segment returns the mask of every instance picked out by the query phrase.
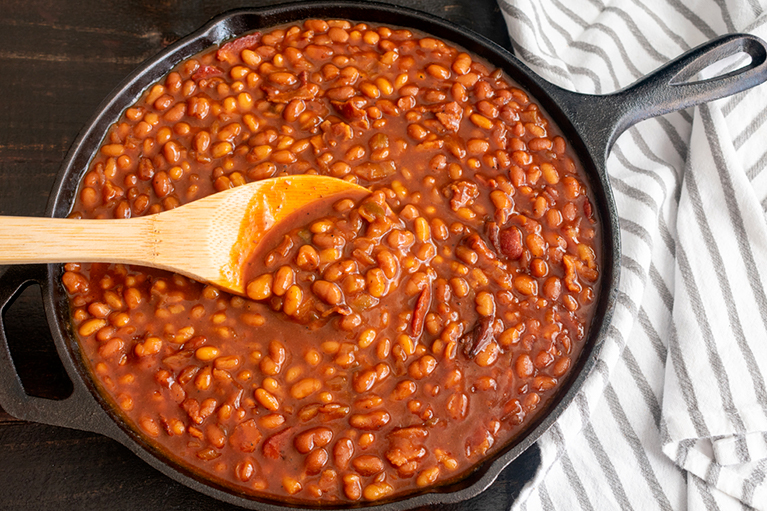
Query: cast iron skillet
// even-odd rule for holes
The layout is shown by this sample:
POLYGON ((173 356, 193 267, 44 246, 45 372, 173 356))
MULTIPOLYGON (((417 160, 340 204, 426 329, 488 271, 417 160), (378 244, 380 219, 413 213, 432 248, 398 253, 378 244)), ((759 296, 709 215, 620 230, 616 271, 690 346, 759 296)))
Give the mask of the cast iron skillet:
MULTIPOLYGON (((560 88, 540 78, 506 50, 482 36, 431 15, 390 5, 336 0, 332 2, 300 3, 225 13, 144 63, 123 81, 105 101, 74 142, 63 163, 49 201, 46 216, 65 217, 71 210, 79 183, 108 128, 147 86, 164 76, 175 64, 216 44, 249 31, 309 18, 339 18, 416 28, 457 44, 502 68, 546 110, 579 155, 592 189, 604 245, 601 257, 602 275, 595 317, 582 353, 572 369, 569 378, 546 409, 525 431, 463 480, 426 492, 403 497, 375 506, 378 510, 397 511, 425 505, 454 503, 470 499, 488 487, 504 468, 529 447, 551 426, 575 396, 593 367, 609 327, 618 284, 620 244, 618 218, 606 170, 606 160, 612 144, 620 134, 638 121, 738 93, 767 80, 767 45, 754 35, 728 35, 694 49, 621 91, 601 96, 578 94, 560 88), (751 63, 736 71, 706 81, 687 82, 712 63, 741 51, 751 56, 751 63)), ((286 505, 273 500, 255 499, 211 483, 168 458, 129 427, 101 395, 86 368, 70 325, 68 302, 61 283, 62 265, 10 267, 0 274, 0 314, 26 285, 33 281, 41 284, 48 323, 59 355, 74 387, 72 395, 60 401, 27 396, 13 364, 0 315, 0 403, 5 410, 20 419, 96 432, 117 440, 164 474, 192 488, 226 502, 249 508, 276 511, 286 505)))

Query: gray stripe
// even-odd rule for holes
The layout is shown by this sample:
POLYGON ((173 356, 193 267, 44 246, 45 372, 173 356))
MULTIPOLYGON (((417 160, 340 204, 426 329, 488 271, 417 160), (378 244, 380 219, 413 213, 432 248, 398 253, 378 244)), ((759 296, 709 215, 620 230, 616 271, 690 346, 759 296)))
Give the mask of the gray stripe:
POLYGON ((638 318, 640 325, 648 338, 658 358, 662 363, 666 363, 667 349, 651 322, 644 307, 640 307, 638 315, 638 318))
POLYGON ((580 507, 585 511, 593 511, 594 509, 586 493, 585 489, 581 480, 573 466, 565 447, 564 440, 559 424, 555 424, 549 431, 557 447, 564 472, 567 474, 567 480, 574 491, 580 507))
POLYGON ((725 23, 728 32, 732 33, 737 31, 733 23, 732 18, 726 5, 723 0, 714 0, 717 5, 719 6, 722 13, 722 18, 725 23))
POLYGON ((678 466, 685 466, 687 458, 689 454, 689 451, 694 449, 697 442, 697 440, 693 439, 687 439, 679 442, 679 446, 677 450, 677 454, 676 458, 678 466))
POLYGON ((755 15, 755 17, 760 17, 763 12, 763 10, 758 0, 749 0, 749 4, 751 7, 755 15))
POLYGON ((717 486, 721 470, 721 466, 715 462, 711 462, 707 468, 705 473, 704 480, 710 485, 715 487, 717 486))
POLYGON ((630 271, 636 275, 640 280, 644 285, 646 281, 646 276, 644 268, 635 260, 627 256, 623 255, 621 258, 621 268, 630 271))
POLYGON ((624 10, 617 7, 609 6, 603 12, 607 13, 610 12, 621 18, 628 27, 630 31, 646 52, 652 57, 660 62, 664 63, 673 58, 664 55, 654 48, 646 37, 645 37, 643 32, 650 32, 650 30, 647 26, 640 30, 630 15, 627 14, 624 10))
POLYGON ((664 445, 672 443, 672 439, 668 430, 668 426, 663 416, 661 416, 660 432, 661 440, 661 445, 664 445))
POLYGON ((712 495, 709 488, 708 488, 703 480, 693 474, 691 474, 692 479, 695 486, 707 510, 712 511, 719 511, 719 508, 712 495))
POLYGON ((579 49, 581 51, 596 55, 604 61, 614 85, 614 89, 620 88, 620 82, 615 71, 611 60, 605 51, 599 46, 581 41, 573 41, 570 45, 571 47, 579 49))
MULTIPOLYGON (((664 115, 653 118, 661 125, 668 136, 674 148, 682 159, 686 159, 688 151, 688 144, 681 136, 677 130, 664 115)), ((680 111, 680 115, 690 124, 692 120, 687 113, 686 111, 680 111), (685 118, 686 113, 688 116, 685 118)))
MULTIPOLYGON (((715 378, 718 387, 723 409, 730 421, 738 432, 743 432, 745 428, 738 410, 734 404, 728 375, 725 370, 720 356, 716 348, 716 344, 701 297, 699 289, 695 280, 685 248, 680 245, 677 251, 677 257, 679 272, 682 277, 683 283, 688 293, 693 314, 701 331, 708 361, 715 378)), ((704 240, 708 245, 714 240, 704 233, 704 240)), ((714 264, 717 275, 722 271, 722 267, 714 264)), ((709 245, 709 252, 715 250, 709 245)), ((688 179, 687 184, 694 180, 688 179)))
POLYGON ((572 21, 576 22, 579 25, 584 29, 588 27, 590 23, 588 23, 575 12, 570 9, 563 4, 558 0, 552 0, 553 4, 572 21))
POLYGON ((657 183, 663 192, 664 199, 666 198, 667 192, 667 188, 665 183, 661 177, 659 176, 657 172, 636 166, 627 158, 620 147, 617 144, 612 151, 623 166, 636 173, 648 177, 657 183))
POLYGON ((752 471, 750 475, 744 482, 742 492, 743 501, 749 504, 753 503, 753 495, 757 487, 761 484, 765 477, 767 464, 767 459, 763 459, 756 463, 756 468, 752 471))
MULTIPOLYGON (((726 163, 716 133, 708 106, 704 106, 700 109, 704 126, 717 167, 725 198, 727 208, 745 267, 751 289, 761 316, 763 326, 767 331, 767 299, 748 238, 742 215, 735 199, 735 190, 729 175, 725 170, 726 163)), ((721 288, 730 299, 725 300, 729 316, 732 309, 731 322, 736 326, 735 337, 738 345, 742 353, 753 382, 756 396, 767 418, 767 391, 763 377, 755 359, 754 354, 742 330, 741 326, 726 276, 722 273, 721 288)))
POLYGON ((550 65, 547 61, 524 47, 513 37, 511 32, 509 32, 510 41, 515 52, 517 54, 523 59, 532 65, 542 69, 548 70, 552 73, 567 79, 570 78, 567 72, 558 67, 550 65))
POLYGON ((629 345, 623 351, 621 356, 625 363, 644 401, 652 416, 656 428, 660 429, 661 413, 661 407, 658 398, 646 378, 632 352, 629 345))
POLYGON ((681 49, 685 51, 691 49, 688 43, 675 32, 670 29, 657 14, 656 14, 639 0, 632 0, 633 3, 651 17, 668 37, 678 44, 681 49))
POLYGON ((620 218, 619 220, 621 228, 621 231, 625 231, 634 235, 641 239, 651 250, 653 246, 651 235, 644 227, 630 220, 620 218))
POLYGON ((757 161, 753 164, 746 170, 746 174, 749 181, 753 181, 764 169, 767 164, 767 151, 765 151, 757 161))
POLYGON ((741 32, 751 33, 761 27, 762 25, 767 24, 767 17, 761 16, 756 18, 753 22, 743 29, 741 32))
MULTIPOLYGON (((608 328, 608 336, 615 342, 618 347, 618 351, 622 352, 625 347, 626 342, 623 336, 614 325, 611 324, 608 328)), ((603 359, 598 359, 594 369, 599 372, 601 377, 602 377, 604 386, 609 384, 610 369, 603 359)))
MULTIPOLYGON (((669 350, 671 357, 672 368, 674 369, 690 419, 695 429, 697 437, 703 438, 711 436, 699 408, 694 386, 693 386, 686 366, 685 355, 681 352, 676 328, 673 322, 669 324, 670 335, 669 350)), ((683 466, 681 460, 677 457, 677 465, 683 466)))
POLYGON ((763 210, 767 211, 767 197, 766 197, 761 201, 760 205, 761 204, 763 210))
POLYGON ((629 501, 622 483, 615 468, 600 441, 590 421, 589 416, 588 405, 585 397, 583 393, 578 393, 575 399, 581 416, 582 421, 585 425, 582 432, 603 473, 611 491, 621 509, 628 510, 633 509, 629 501))
POLYGON ((666 0, 669 4, 699 30, 704 35, 709 39, 715 38, 718 34, 698 16, 687 7, 686 7, 682 1, 678 0, 666 0))
POLYGON ((681 171, 657 155, 650 147, 641 135, 638 129, 630 129, 629 132, 632 139, 645 157, 662 167, 671 171, 676 178, 677 186, 681 181, 681 171))
MULTIPOLYGON (((545 478, 540 484, 538 488, 538 492, 541 502, 542 506, 545 511, 554 511, 555 507, 551 499, 545 484, 545 478)), ((526 507, 526 502, 522 505, 526 507)))
POLYGON ((651 264, 649 273, 650 279, 653 284, 660 295, 665 307, 670 314, 673 310, 673 296, 659 272, 654 264, 651 264))
POLYGON ((621 405, 617 395, 612 385, 609 383, 605 389, 605 396, 609 407, 620 429, 623 436, 631 447, 639 465, 639 469, 643 477, 649 486, 654 497, 660 508, 671 511, 672 507, 666 495, 661 486, 651 465, 645 449, 632 427, 621 405))
POLYGON ((602 32, 612 39, 616 46, 620 55, 629 71, 633 74, 636 80, 645 74, 637 68, 631 60, 621 39, 612 28, 607 26, 602 23, 595 23, 588 28, 598 30, 602 32))
MULTIPOLYGON (((524 24, 537 36, 542 37, 548 48, 548 51, 542 51, 548 56, 553 59, 559 59, 553 46, 546 36, 546 31, 541 25, 540 20, 535 11, 534 14, 537 26, 537 29, 527 14, 517 7, 511 4, 507 3, 507 0, 500 0, 499 4, 501 8, 505 13, 524 24)), ((531 2, 534 11, 535 2, 531 2)), ((538 48, 543 50, 539 43, 538 48)))
MULTIPOLYGON (((618 290, 616 293, 616 302, 624 306, 629 312, 633 316, 637 313, 638 307, 632 300, 629 295, 622 291, 618 290)), ((622 339, 624 338, 622 334, 617 328, 611 331, 622 339)), ((622 344, 625 345, 625 341, 622 341, 622 344)))
MULTIPOLYGON (((659 217, 659 226, 661 237, 666 247, 672 256, 675 256, 676 250, 676 241, 674 237, 669 230, 663 217, 659 217)), ((679 200, 679 195, 675 193, 674 199, 674 203, 678 206, 679 200)))
POLYGON ((649 207, 654 212, 658 212, 658 206, 653 197, 647 193, 637 188, 630 186, 621 180, 611 176, 611 183, 614 191, 619 191, 625 195, 632 198, 637 201, 642 203, 649 207))
POLYGON ((749 91, 748 90, 736 94, 726 100, 726 102, 721 108, 722 113, 727 118, 732 112, 747 96, 749 91))
POLYGON ((738 457, 739 463, 747 463, 751 461, 751 458, 747 442, 746 435, 735 435, 731 437, 735 442, 735 451, 738 457))
POLYGON ((758 113, 733 141, 733 147, 737 150, 762 126, 767 119, 767 106, 758 113))

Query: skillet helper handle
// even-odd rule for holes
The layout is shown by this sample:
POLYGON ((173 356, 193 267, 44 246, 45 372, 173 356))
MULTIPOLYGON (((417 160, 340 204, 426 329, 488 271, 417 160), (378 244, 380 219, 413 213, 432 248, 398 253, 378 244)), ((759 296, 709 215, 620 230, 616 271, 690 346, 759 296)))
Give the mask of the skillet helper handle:
POLYGON ((42 265, 21 265, 6 268, 5 272, 0 272, 0 406, 11 415, 22 420, 95 432, 99 432, 100 428, 96 427, 99 406, 82 381, 69 375, 73 385, 73 393, 65 399, 50 399, 31 396, 26 393, 13 361, 2 315, 13 302, 18 293, 31 283, 37 283, 43 287, 46 286, 46 267, 42 265))
POLYGON ((616 137, 627 129, 640 121, 729 96, 744 91, 762 83, 767 79, 767 43, 758 37, 750 34, 728 34, 703 44, 685 53, 632 84, 608 96, 614 100, 615 106, 622 105, 619 109, 620 116, 610 146, 616 137), (741 53, 749 56, 751 60, 748 64, 735 70, 705 80, 694 80, 696 75, 711 65, 741 53))

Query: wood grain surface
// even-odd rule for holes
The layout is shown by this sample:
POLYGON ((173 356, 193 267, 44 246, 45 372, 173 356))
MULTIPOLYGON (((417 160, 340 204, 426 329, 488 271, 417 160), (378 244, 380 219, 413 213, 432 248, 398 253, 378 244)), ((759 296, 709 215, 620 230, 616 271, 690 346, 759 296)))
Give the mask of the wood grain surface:
MULTIPOLYGON (((41 216, 60 165, 71 143, 111 89, 141 62, 223 11, 241 7, 253 7, 279 3, 274 1, 214 0, 0 0, 0 215, 41 216)), ((173 481, 153 469, 116 442, 96 434, 19 421, 0 409, 0 509, 5 510, 204 510, 233 509, 173 481)), ((3 313, 3 320, 17 370, 29 395, 51 398, 68 396, 72 387, 58 360, 47 328, 38 287, 32 286, 23 291, 3 313)), ((509 48, 509 41, 500 12, 494 0, 394 0, 385 2, 420 9, 476 31, 509 48)), ((488 491, 463 504, 439 507, 446 511, 508 509, 539 462, 539 451, 534 447, 506 469, 488 491)))

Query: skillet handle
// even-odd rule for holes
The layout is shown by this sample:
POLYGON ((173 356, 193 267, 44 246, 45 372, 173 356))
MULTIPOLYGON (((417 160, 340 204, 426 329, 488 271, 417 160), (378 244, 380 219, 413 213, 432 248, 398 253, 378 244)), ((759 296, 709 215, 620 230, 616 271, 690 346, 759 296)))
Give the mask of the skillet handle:
POLYGON ((758 37, 750 34, 728 34, 705 43, 685 53, 621 90, 605 95, 590 95, 566 92, 564 98, 577 129, 581 132, 594 157, 605 160, 612 146, 619 135, 640 121, 729 96, 749 89, 767 80, 767 43, 758 37), (704 80, 690 81, 695 75, 709 66, 740 53, 748 55, 752 60, 746 65, 733 71, 704 80))
POLYGON ((767 80, 767 43, 755 36, 748 34, 729 34, 703 44, 689 51, 615 94, 635 98, 622 119, 623 130, 642 120, 729 96, 746 90, 767 80), (752 59, 747 65, 728 73, 704 80, 689 81, 708 66, 743 52, 752 59))
POLYGON ((0 275, 0 406, 11 415, 19 419, 99 433, 101 428, 97 427, 99 415, 99 405, 80 379, 69 374, 73 384, 73 393, 65 399, 49 399, 31 396, 26 393, 13 361, 10 351, 3 320, 3 315, 19 293, 28 285, 35 282, 44 288, 46 284, 45 265, 22 265, 7 267, 0 275))

